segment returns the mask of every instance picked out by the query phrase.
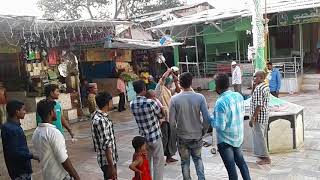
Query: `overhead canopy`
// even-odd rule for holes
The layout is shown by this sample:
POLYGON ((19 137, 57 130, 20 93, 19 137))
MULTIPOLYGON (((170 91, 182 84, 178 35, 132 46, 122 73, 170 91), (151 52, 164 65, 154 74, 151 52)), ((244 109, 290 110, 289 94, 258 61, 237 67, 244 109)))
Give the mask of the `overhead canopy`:
POLYGON ((164 47, 178 46, 184 44, 176 42, 165 45, 161 45, 159 42, 155 41, 136 40, 130 39, 116 38, 111 41, 111 43, 110 45, 110 41, 106 40, 104 46, 104 48, 109 48, 128 49, 152 49, 164 47))
POLYGON ((76 27, 80 29, 82 28, 83 29, 93 27, 113 27, 113 26, 122 24, 127 25, 133 24, 133 23, 129 21, 111 20, 104 19, 98 20, 88 19, 90 20, 58 20, 38 19, 33 16, 16 16, 4 15, 0 15, 0 26, 1 32, 21 31, 24 30, 28 33, 28 30, 33 32, 33 33, 38 31, 43 32, 50 32, 53 30, 61 30, 61 29, 65 30, 69 28, 76 27))

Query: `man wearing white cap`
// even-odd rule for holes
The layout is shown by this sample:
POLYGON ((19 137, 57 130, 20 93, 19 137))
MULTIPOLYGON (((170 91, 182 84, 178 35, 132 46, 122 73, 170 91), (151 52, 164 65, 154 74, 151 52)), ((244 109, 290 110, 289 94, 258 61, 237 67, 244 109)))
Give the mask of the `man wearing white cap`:
POLYGON ((235 93, 236 92, 240 92, 238 93, 242 94, 241 88, 242 80, 242 73, 240 68, 237 63, 238 62, 233 61, 231 64, 232 68, 233 68, 232 77, 232 84, 234 88, 235 93))

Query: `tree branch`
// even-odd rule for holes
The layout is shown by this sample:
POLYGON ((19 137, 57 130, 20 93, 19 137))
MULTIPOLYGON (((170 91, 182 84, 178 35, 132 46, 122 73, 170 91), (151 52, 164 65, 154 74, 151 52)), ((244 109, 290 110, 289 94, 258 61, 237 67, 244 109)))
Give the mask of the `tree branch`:
POLYGON ((116 3, 115 8, 114 20, 115 19, 117 19, 122 9, 123 5, 123 0, 116 0, 115 3, 116 3), (118 6, 119 4, 119 8, 118 6))
POLYGON ((90 8, 90 1, 87 0, 86 8, 89 14, 91 19, 94 19, 94 17, 90 8))
POLYGON ((94 17, 90 8, 90 6, 86 6, 86 8, 89 14, 91 19, 94 19, 94 17))

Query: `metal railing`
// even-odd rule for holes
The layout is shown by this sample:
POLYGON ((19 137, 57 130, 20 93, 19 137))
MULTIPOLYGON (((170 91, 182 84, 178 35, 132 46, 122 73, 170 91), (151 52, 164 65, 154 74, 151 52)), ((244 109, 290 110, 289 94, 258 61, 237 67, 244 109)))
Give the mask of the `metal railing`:
POLYGON ((218 61, 214 62, 198 62, 200 63, 192 62, 179 62, 179 67, 181 72, 190 72, 196 77, 212 77, 218 72, 231 73, 231 66, 229 61, 218 61))
MULTIPOLYGON (((198 62, 200 63, 192 62, 179 62, 179 67, 181 72, 190 72, 196 77, 213 77, 216 73, 220 72, 229 73, 231 74, 231 64, 232 60, 228 61, 224 61, 206 62, 198 62)), ((299 57, 289 57, 285 58, 271 58, 271 62, 272 62, 274 67, 278 68, 281 73, 283 78, 291 78, 295 77, 296 78, 302 74, 303 74, 303 62, 301 58, 299 57)), ((242 72, 245 73, 247 72, 242 72)))
POLYGON ((298 57, 288 57, 286 58, 271 58, 270 62, 271 61, 272 62, 274 67, 278 68, 281 73, 283 78, 296 78, 302 75, 303 73, 303 63, 302 58, 298 57))

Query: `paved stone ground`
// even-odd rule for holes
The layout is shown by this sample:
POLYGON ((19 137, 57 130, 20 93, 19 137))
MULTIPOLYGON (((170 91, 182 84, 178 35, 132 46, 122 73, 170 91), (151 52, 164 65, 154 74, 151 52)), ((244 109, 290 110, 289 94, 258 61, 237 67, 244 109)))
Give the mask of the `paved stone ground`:
MULTIPOLYGON (((249 166, 252 179, 263 180, 269 179, 272 180, 320 180, 320 109, 319 92, 309 92, 309 93, 294 95, 285 95, 281 98, 305 107, 305 146, 298 151, 289 153, 277 154, 272 154, 272 164, 265 166, 259 166, 255 164, 255 159, 250 152, 245 152, 245 158, 249 166)), ((90 134, 90 128, 89 120, 72 125, 79 140, 77 143, 73 144, 70 141, 70 137, 66 135, 68 150, 71 159, 75 167, 78 171, 82 179, 87 180, 98 180, 102 179, 102 174, 96 160, 96 156, 94 151, 90 134)), ((137 127, 129 111, 122 113, 114 112, 109 114, 115 123, 115 129, 120 159, 118 166, 118 174, 119 180, 124 180, 131 179, 133 174, 128 168, 133 152, 131 145, 131 140, 137 133, 137 127)), ((227 173, 219 155, 212 155, 210 152, 211 147, 203 148, 203 158, 205 166, 206 177, 208 180, 217 179, 228 179, 227 173)), ((165 180, 181 180, 182 178, 179 162, 175 164, 171 164, 165 167, 165 180)), ((4 180, 8 179, 7 172, 4 164, 2 151, 0 154, 0 180, 4 180)), ((42 180, 40 168, 38 163, 33 162, 34 176, 32 177, 36 180, 42 180)), ((215 100, 216 96, 208 92, 204 92, 211 108, 215 100)), ((193 179, 196 179, 194 167, 195 166, 191 165, 193 179)), ((32 150, 32 145, 29 141, 29 145, 32 150)), ((31 134, 31 131, 26 134, 31 134)))

